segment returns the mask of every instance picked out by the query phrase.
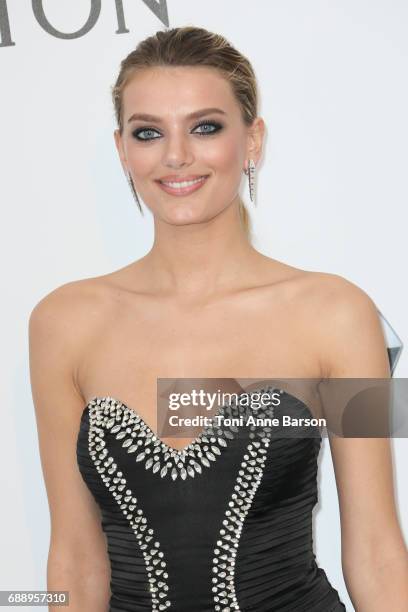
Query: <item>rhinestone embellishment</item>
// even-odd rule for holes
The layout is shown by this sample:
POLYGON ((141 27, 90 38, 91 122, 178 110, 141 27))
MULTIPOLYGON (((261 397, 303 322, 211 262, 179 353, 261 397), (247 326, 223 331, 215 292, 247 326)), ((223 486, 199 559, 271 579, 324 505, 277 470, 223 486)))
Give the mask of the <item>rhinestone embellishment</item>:
POLYGON ((109 414, 103 414, 102 405, 96 404, 89 405, 89 422, 88 445, 89 454, 104 484, 112 494, 124 516, 129 521, 144 558, 152 601, 152 611, 157 612, 166 610, 171 607, 171 602, 168 598, 167 567, 163 552, 160 548, 160 544, 154 537, 154 530, 150 528, 136 497, 128 486, 125 478, 112 457, 108 453, 105 443, 104 429, 110 418, 109 414))
MULTIPOLYGON (((122 446, 130 454, 134 453, 136 462, 143 462, 145 469, 150 471, 162 478, 168 477, 174 481, 178 478, 184 480, 188 477, 192 478, 203 473, 203 468, 210 468, 228 445, 228 440, 233 440, 238 427, 233 424, 226 426, 221 418, 218 425, 216 419, 212 422, 187 446, 180 450, 171 447, 166 444, 157 436, 137 413, 115 398, 108 397, 93 397, 87 405, 104 415, 102 422, 104 428, 114 435, 117 440, 123 440, 122 446)), ((219 409, 216 413, 221 414, 221 409, 229 418, 242 409, 236 404, 230 404, 219 409)))
POLYGON ((216 612, 224 611, 240 610, 235 591, 235 565, 239 542, 244 522, 252 504, 254 497, 263 475, 267 453, 271 438, 265 436, 249 443, 239 469, 235 487, 228 505, 216 545, 213 558, 213 585, 212 589, 214 602, 214 608, 216 612))

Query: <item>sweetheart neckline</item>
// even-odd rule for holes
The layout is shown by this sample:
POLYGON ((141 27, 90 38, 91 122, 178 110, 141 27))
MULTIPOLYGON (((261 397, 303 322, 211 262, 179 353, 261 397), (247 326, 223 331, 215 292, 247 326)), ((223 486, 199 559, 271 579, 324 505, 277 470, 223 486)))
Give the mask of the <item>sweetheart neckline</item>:
MULTIPOLYGON (((205 436, 211 427, 211 423, 205 426, 201 431, 188 445, 178 449, 167 444, 148 424, 138 411, 136 410, 128 404, 113 396, 101 396, 95 395, 87 402, 82 411, 82 415, 89 409, 91 402, 112 400, 130 414, 136 417, 158 442, 162 444, 166 451, 178 457, 182 457, 186 455, 191 448, 196 444, 200 443, 201 438, 205 436)), ((263 391, 275 391, 278 387, 266 384, 267 385, 260 387, 249 392, 249 395, 263 391)), ((225 404, 219 406, 214 416, 221 413, 221 412, 226 406, 225 404)), ((247 391, 243 390, 242 393, 248 393, 247 391)), ((280 389, 281 394, 284 389, 280 389)))
MULTIPOLYGON (((152 435, 152 437, 162 444, 166 451, 174 455, 181 456, 185 455, 194 445, 199 443, 202 437, 205 436, 211 426, 211 423, 205 426, 201 431, 188 445, 178 449, 169 445, 152 429, 141 415, 131 406, 119 399, 112 396, 93 396, 84 407, 82 411, 82 417, 89 408, 92 402, 112 400, 127 412, 135 416, 152 435)), ((215 414, 218 414, 224 406, 220 406, 215 414)))

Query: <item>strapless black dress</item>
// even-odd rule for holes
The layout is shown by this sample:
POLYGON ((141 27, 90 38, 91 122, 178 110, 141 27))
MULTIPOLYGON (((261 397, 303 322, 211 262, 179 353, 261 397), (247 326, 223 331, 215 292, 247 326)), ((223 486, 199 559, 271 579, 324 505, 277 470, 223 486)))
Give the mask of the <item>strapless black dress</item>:
MULTIPOLYGON (((190 445, 179 451, 168 446, 153 432, 136 412, 113 397, 94 397, 83 410, 77 442, 77 461, 83 478, 101 509, 102 527, 106 534, 111 568, 111 586, 110 612, 172 611, 177 612, 338 612, 347 610, 322 568, 318 567, 313 550, 312 511, 317 501, 317 461, 322 439, 318 428, 313 436, 291 427, 292 435, 282 437, 282 429, 254 425, 241 427, 210 424, 190 445)), ((310 410, 299 400, 283 391, 280 402, 286 413, 301 417, 311 417, 310 410)), ((221 408, 220 415, 235 416, 241 409, 237 404, 221 408)))

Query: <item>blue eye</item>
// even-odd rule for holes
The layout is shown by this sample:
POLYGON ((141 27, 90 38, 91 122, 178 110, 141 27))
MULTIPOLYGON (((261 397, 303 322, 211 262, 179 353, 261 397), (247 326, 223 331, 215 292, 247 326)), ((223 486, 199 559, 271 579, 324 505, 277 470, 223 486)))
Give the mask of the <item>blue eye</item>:
MULTIPOLYGON (((223 126, 217 122, 202 121, 195 126, 194 130, 197 130, 197 128, 211 128, 209 129, 204 129, 195 133, 201 136, 212 135, 221 130, 223 126)), ((161 136, 156 137, 142 136, 143 133, 151 134, 153 133, 160 134, 155 128, 149 127, 145 127, 143 128, 139 128, 132 132, 133 137, 140 141, 146 141, 144 142, 155 140, 161 136)))
POLYGON ((208 126, 215 129, 208 130, 204 130, 200 132, 197 132, 201 135, 203 135, 212 134, 218 132, 222 127, 219 123, 215 122, 202 121, 197 125, 195 129, 199 127, 206 127, 208 126))
POLYGON ((152 138, 146 137, 148 138, 142 137, 139 135, 145 132, 149 133, 156 132, 158 131, 152 128, 142 128, 144 129, 139 129, 134 131, 133 134, 133 136, 139 140, 144 141, 146 141, 155 139, 157 138, 152 138))

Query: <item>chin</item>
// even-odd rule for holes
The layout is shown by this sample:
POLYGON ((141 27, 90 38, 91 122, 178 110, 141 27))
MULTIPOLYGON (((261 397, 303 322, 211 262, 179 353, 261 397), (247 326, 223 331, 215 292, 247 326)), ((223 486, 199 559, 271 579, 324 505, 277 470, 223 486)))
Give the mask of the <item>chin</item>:
POLYGON ((186 225, 200 223, 204 221, 201 215, 175 215, 167 216, 166 220, 168 223, 180 226, 182 225, 186 225))
POLYGON ((204 207, 199 209, 195 206, 191 205, 190 207, 187 203, 173 207, 163 206, 160 216, 168 222, 176 224, 185 224, 202 222, 205 214, 204 207))

